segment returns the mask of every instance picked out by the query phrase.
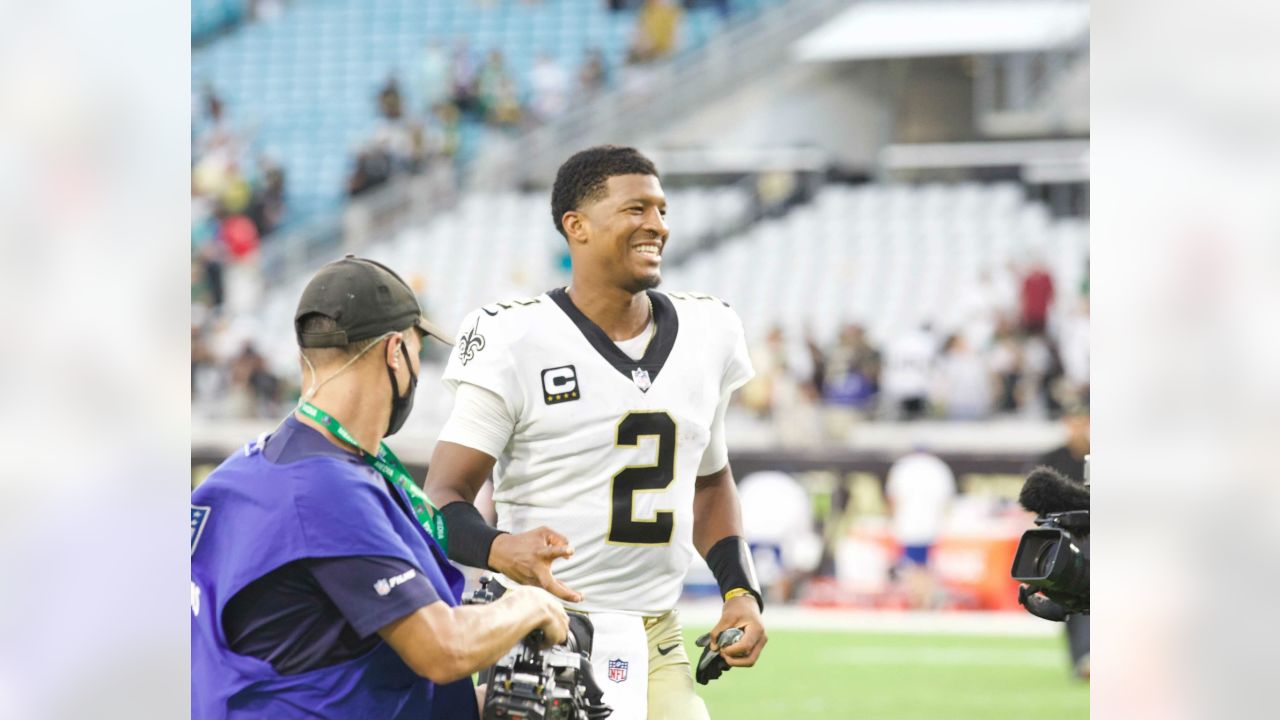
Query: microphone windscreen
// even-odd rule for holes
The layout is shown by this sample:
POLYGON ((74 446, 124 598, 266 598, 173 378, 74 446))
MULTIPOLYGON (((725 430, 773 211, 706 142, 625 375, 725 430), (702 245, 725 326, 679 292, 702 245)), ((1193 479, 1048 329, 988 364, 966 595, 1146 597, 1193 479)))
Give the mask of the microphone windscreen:
POLYGON ((1047 466, 1038 466, 1029 474, 1019 496, 1019 502, 1026 509, 1039 514, 1045 514, 1089 509, 1090 494, 1084 486, 1070 480, 1057 471, 1047 466))

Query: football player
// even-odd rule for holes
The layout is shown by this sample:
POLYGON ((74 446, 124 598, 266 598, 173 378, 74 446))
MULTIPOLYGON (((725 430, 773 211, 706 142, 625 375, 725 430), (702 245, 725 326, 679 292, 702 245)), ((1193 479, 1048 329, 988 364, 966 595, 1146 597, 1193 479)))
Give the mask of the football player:
POLYGON ((595 630, 591 665, 617 720, 708 718, 706 707, 695 692, 675 605, 695 549, 708 561, 724 597, 721 618, 711 632, 712 646, 730 667, 754 665, 766 642, 760 590, 742 532, 736 488, 728 462, 723 426, 730 395, 753 376, 741 322, 727 304, 709 295, 657 292, 667 235, 665 198, 654 164, 633 148, 602 146, 576 153, 558 169, 550 205, 555 226, 568 242, 572 263, 571 285, 532 298, 483 306, 465 318, 443 379, 455 392, 455 406, 432 456, 426 486, 449 522, 451 560, 500 573, 499 582, 539 585, 561 598, 572 609, 588 612, 595 630), (498 528, 488 526, 471 503, 492 472, 498 528), (727 628, 741 628, 742 638, 721 648, 714 641, 727 628))

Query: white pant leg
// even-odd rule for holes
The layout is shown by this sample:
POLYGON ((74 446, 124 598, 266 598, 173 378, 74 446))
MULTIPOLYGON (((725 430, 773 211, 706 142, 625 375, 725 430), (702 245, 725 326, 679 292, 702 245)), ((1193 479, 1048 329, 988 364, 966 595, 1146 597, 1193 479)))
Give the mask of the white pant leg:
POLYGON ((646 720, 647 714, 649 646, 643 620, 640 616, 591 612, 590 619, 594 628, 591 662, 594 676, 604 693, 604 702, 614 708, 609 720, 646 720))

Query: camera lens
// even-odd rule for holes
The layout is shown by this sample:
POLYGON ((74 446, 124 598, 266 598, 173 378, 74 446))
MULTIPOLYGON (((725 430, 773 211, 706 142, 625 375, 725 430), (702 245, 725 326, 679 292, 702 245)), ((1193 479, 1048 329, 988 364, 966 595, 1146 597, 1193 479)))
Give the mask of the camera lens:
POLYGON ((1045 544, 1036 556, 1035 564, 1038 574, 1043 577, 1047 577, 1051 575, 1056 561, 1058 542, 1051 542, 1045 544))

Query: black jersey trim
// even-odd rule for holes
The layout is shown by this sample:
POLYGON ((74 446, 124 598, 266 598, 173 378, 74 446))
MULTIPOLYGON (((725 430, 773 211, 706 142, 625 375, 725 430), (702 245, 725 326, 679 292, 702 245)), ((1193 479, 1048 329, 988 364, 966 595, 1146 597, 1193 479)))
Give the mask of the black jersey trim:
POLYGON ((674 346, 678 331, 678 315, 670 299, 661 293, 647 290, 653 309, 654 321, 656 325, 655 335, 640 360, 634 360, 616 346, 605 332, 576 307, 564 288, 557 288, 548 292, 551 299, 565 312, 596 351, 628 380, 633 380, 633 371, 638 369, 647 371, 651 382, 655 382, 674 346))

